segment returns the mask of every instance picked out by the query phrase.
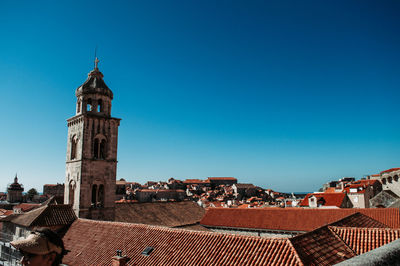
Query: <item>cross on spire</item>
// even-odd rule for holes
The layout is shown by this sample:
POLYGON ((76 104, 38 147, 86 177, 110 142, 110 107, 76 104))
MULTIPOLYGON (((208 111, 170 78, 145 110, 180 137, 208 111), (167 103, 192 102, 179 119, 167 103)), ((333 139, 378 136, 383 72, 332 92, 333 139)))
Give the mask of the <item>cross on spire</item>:
POLYGON ((96 56, 94 63, 95 61, 95 69, 98 69, 98 65, 99 61, 97 57, 96 56))

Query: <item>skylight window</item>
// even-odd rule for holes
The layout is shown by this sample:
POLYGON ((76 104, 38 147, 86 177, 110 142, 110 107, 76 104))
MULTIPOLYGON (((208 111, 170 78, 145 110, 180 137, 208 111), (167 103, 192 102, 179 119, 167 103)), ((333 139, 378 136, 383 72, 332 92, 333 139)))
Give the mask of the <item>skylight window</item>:
POLYGON ((152 247, 146 247, 145 250, 140 254, 147 256, 151 255, 149 254, 155 249, 152 247))

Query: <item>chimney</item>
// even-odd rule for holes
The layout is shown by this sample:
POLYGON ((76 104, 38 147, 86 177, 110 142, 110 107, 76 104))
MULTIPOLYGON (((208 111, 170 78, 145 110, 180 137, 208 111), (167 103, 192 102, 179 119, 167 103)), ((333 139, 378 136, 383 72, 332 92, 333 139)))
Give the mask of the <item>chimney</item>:
POLYGON ((112 266, 123 266, 127 265, 127 262, 131 259, 125 256, 122 256, 122 251, 120 250, 118 250, 116 251, 117 255, 113 257, 112 258, 112 266))

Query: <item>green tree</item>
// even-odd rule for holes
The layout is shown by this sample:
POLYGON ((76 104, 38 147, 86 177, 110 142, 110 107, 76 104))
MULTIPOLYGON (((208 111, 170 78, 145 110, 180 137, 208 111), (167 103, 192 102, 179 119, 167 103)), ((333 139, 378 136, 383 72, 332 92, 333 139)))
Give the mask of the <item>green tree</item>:
POLYGON ((32 201, 33 197, 36 195, 38 195, 38 193, 36 189, 35 188, 31 188, 27 193, 27 196, 28 200, 32 201))

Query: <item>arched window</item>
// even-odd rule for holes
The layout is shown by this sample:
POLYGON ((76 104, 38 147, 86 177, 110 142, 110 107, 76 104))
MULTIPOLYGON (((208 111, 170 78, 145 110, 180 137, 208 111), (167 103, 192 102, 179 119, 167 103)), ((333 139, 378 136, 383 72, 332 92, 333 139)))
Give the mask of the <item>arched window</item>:
POLYGON ((89 98, 87 101, 87 110, 85 111, 92 111, 92 100, 89 98))
POLYGON ((75 186, 73 183, 74 182, 70 182, 69 187, 69 199, 68 203, 71 205, 73 205, 74 204, 74 200, 75 186))
POLYGON ((391 183, 392 183, 392 177, 390 175, 388 178, 388 182, 391 183))
POLYGON ((97 194, 97 185, 93 185, 92 188, 92 195, 91 204, 92 206, 96 206, 97 194))
POLYGON ((107 145, 106 144, 107 142, 105 138, 103 137, 96 137, 94 140, 93 153, 93 157, 96 159, 106 159, 107 150, 106 149, 107 145))
POLYGON ((101 99, 98 100, 98 104, 97 108, 98 110, 96 111, 100 112, 103 112, 103 104, 101 99))
POLYGON ((398 182, 398 175, 395 175, 393 178, 394 181, 397 182, 398 182))
POLYGON ((104 207, 104 185, 102 184, 100 185, 99 186, 98 194, 98 198, 97 205, 100 207, 104 207))
POLYGON ((386 182, 386 178, 383 178, 382 180, 382 184, 384 184, 385 186, 386 182))
POLYGON ((77 155, 77 140, 76 136, 73 136, 71 140, 71 154, 70 158, 71 160, 76 159, 77 155))
POLYGON ((77 103, 77 113, 80 113, 81 105, 81 100, 78 100, 77 103))

